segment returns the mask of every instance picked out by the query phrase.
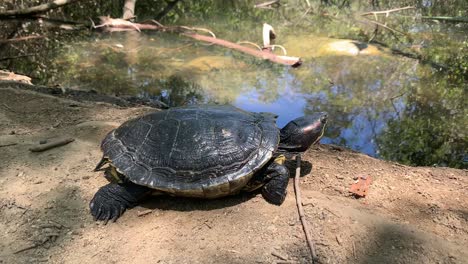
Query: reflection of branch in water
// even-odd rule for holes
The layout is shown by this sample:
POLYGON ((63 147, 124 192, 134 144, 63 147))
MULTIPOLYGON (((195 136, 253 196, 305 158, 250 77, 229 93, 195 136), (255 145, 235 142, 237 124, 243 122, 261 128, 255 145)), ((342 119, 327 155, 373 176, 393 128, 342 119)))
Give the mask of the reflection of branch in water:
MULTIPOLYGON (((366 108, 367 116, 367 120, 370 125, 369 125, 371 129, 372 138, 376 139, 377 138, 377 134, 376 130, 377 122, 376 120, 371 118, 372 111, 368 108, 366 108)), ((373 108, 372 109, 373 111, 373 108)))
POLYGON ((400 31, 392 28, 381 23, 377 21, 366 18, 366 21, 377 25, 387 29, 394 33, 398 33, 402 35, 406 35, 406 33, 400 31))
POLYGON ((269 1, 254 5, 254 9, 255 8, 272 9, 276 7, 276 8, 280 6, 280 0, 271 0, 273 1, 269 1))
POLYGON ((389 99, 395 112, 397 115, 398 120, 399 120, 401 119, 400 114, 400 113, 396 107, 394 103, 394 100, 401 97, 407 93, 405 92, 404 92, 400 94, 392 97, 390 98, 389 99))
POLYGON ((155 18, 156 20, 160 20, 168 14, 176 5, 179 1, 180 0, 175 0, 168 2, 167 6, 159 13, 157 14, 155 18))

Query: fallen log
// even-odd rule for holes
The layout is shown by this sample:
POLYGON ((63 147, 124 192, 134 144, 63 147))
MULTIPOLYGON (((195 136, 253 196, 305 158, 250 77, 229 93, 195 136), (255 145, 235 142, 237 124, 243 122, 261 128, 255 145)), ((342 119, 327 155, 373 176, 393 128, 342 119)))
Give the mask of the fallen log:
POLYGON ((261 51, 247 47, 234 43, 224 40, 207 36, 197 34, 189 33, 183 33, 182 35, 198 40, 214 44, 232 49, 263 59, 269 60, 275 63, 287 65, 294 67, 298 67, 302 64, 302 60, 298 57, 284 56, 279 56, 269 52, 265 51, 261 51))
POLYGON ((121 19, 115 19, 108 17, 100 17, 102 23, 93 28, 101 28, 106 31, 110 32, 119 31, 130 31, 153 30, 171 32, 180 33, 184 36, 198 40, 232 49, 254 56, 258 58, 268 60, 275 63, 297 67, 301 65, 302 61, 299 57, 283 56, 276 55, 268 51, 261 51, 247 47, 225 40, 213 37, 193 33, 193 28, 180 26, 174 27, 167 27, 160 24, 146 24, 134 23, 121 19))

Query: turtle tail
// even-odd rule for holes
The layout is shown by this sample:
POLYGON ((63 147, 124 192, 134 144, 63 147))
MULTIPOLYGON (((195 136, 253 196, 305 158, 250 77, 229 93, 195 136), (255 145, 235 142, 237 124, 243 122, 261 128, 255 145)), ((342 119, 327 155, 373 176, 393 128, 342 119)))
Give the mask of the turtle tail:
POLYGON ((109 162, 108 157, 107 159, 104 155, 93 171, 96 171, 94 172, 101 170, 102 167, 109 162))

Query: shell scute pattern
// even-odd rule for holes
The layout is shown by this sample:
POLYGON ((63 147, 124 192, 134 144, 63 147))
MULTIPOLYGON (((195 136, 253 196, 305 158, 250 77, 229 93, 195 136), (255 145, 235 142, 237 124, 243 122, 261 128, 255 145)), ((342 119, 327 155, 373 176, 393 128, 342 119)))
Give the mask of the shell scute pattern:
POLYGON ((218 106, 173 108, 169 110, 151 113, 140 118, 126 122, 107 136, 102 145, 103 152, 112 162, 114 166, 133 182, 153 188, 176 194, 182 192, 190 196, 216 196, 235 191, 249 179, 253 173, 264 165, 272 157, 272 152, 276 150, 279 140, 279 131, 275 124, 275 117, 242 111, 234 107, 218 106))

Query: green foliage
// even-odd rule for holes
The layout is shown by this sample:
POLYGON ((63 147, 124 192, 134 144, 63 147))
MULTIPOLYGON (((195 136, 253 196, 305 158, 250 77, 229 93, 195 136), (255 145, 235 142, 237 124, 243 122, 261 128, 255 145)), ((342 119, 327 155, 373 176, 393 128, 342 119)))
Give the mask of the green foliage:
POLYGON ((428 94, 419 94, 426 91, 415 91, 407 97, 406 107, 400 118, 389 121, 387 130, 378 137, 380 153, 384 158, 401 162, 410 165, 443 166, 447 166, 459 168, 467 168, 466 158, 468 146, 466 127, 468 127, 468 112, 466 108, 466 91, 459 88, 447 88, 441 81, 432 85, 428 84, 428 88, 433 89, 432 98, 428 98, 428 94))

